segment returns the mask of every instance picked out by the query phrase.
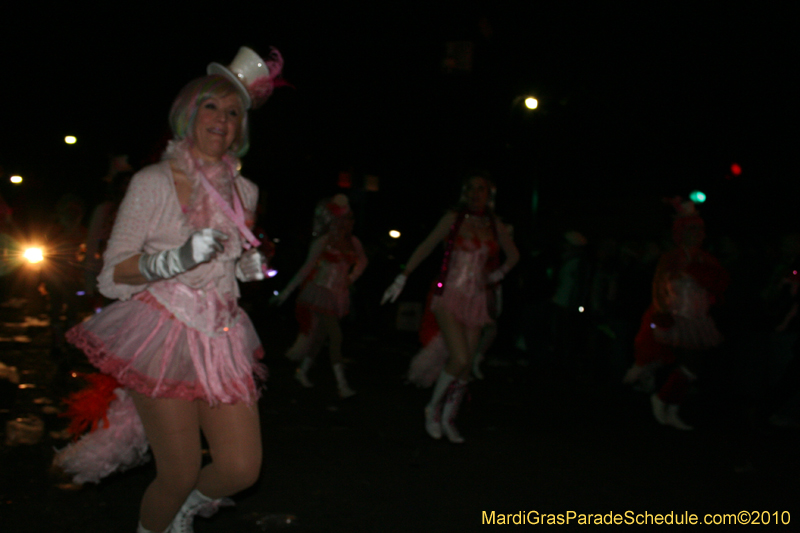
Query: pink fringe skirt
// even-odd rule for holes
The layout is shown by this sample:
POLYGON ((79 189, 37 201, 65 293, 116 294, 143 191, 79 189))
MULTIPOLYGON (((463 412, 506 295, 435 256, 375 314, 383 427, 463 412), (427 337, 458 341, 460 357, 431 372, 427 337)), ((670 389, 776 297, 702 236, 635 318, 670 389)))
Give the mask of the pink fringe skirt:
POLYGON ((446 283, 443 294, 433 296, 431 303, 431 310, 443 309, 450 312, 457 321, 469 327, 482 327, 493 322, 488 312, 487 299, 487 290, 465 291, 459 287, 455 287, 446 283))
POLYGON ((244 311, 239 310, 239 320, 225 335, 210 337, 188 326, 177 319, 146 290, 129 300, 116 302, 108 306, 99 314, 69 330, 66 335, 67 340, 85 352, 90 362, 103 372, 114 377, 123 385, 147 396, 190 400, 201 399, 211 404, 244 402, 252 403, 259 398, 259 386, 257 381, 266 379, 267 369, 260 361, 263 357, 263 348, 251 321, 244 311))

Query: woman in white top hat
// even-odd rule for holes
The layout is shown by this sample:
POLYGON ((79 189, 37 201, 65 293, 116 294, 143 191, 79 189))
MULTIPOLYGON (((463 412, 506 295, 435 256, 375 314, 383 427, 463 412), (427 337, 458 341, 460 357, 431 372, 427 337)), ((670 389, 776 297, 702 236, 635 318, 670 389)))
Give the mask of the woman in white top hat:
POLYGON ((68 333, 68 340, 85 351, 91 363, 120 383, 134 403, 156 462, 157 474, 141 501, 139 532, 191 532, 194 515, 210 516, 231 495, 251 486, 259 478, 262 448, 258 409, 259 381, 266 377, 261 343, 249 318, 238 305, 238 282, 264 279, 266 266, 252 232, 258 193, 257 185, 241 176, 239 158, 249 149, 248 110, 260 106, 280 82, 283 59, 274 48, 265 60, 248 48, 242 48, 229 68, 212 62, 206 76, 192 81, 178 94, 169 115, 173 136, 160 162, 135 174, 119 210, 104 258, 104 267, 98 278, 100 293, 119 300, 68 333), (201 432, 208 443, 212 462, 202 467, 201 432))

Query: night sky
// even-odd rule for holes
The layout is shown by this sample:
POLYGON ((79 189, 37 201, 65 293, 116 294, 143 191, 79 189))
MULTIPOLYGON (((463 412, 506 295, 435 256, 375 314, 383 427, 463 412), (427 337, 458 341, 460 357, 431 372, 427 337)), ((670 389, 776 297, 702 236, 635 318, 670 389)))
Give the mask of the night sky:
POLYGON ((337 3, 321 8, 312 3, 226 2, 215 8, 196 6, 182 13, 129 7, 78 9, 74 3, 44 10, 2 7, 3 106, 0 151, 0 192, 10 203, 43 206, 65 191, 81 193, 89 203, 97 200, 109 153, 128 153, 136 166, 155 156, 167 132, 166 115, 176 93, 212 61, 228 64, 241 44, 265 52, 271 44, 282 50, 286 63, 284 75, 295 87, 279 89, 267 105, 251 115, 252 150, 244 159, 243 173, 258 183, 266 197, 265 226, 276 235, 310 225, 310 209, 318 198, 335 192, 338 172, 350 169, 354 175, 353 203, 363 212, 361 233, 381 234, 392 225, 414 233, 430 227, 456 195, 460 178, 471 168, 487 168, 498 181, 498 210, 521 227, 543 234, 578 228, 593 237, 605 232, 652 231, 669 217, 659 199, 700 188, 710 196, 704 210, 713 231, 745 231, 753 225, 773 233, 796 228, 798 117, 798 34, 793 10, 755 2, 735 8, 731 3, 493 2, 477 7, 378 2, 369 7, 337 3), (446 69, 448 42, 472 43, 471 70, 446 69), (529 114, 514 99, 529 92, 540 98, 541 109, 529 114), (367 194, 358 189, 367 173, 380 177, 380 192, 367 194), (529 213, 535 182, 541 208, 535 220, 529 213), (16 172, 27 178, 21 187, 11 187, 7 178, 16 172), (733 162, 742 166, 742 175, 727 180, 733 162), (63 136, 77 135, 78 145, 65 146, 63 136))

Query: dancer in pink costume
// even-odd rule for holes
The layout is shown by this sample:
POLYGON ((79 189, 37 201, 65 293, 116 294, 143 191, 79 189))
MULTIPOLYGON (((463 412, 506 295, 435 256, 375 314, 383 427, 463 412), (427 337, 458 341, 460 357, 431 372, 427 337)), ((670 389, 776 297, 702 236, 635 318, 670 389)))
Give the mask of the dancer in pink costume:
POLYGON ((85 351, 93 365, 115 378, 126 389, 119 401, 132 400, 156 462, 157 474, 141 500, 139 532, 188 532, 196 515, 209 516, 232 495, 254 484, 260 473, 262 448, 258 408, 259 380, 266 378, 262 346, 249 318, 238 305, 238 281, 264 280, 266 265, 252 231, 258 194, 257 186, 239 174, 240 160, 249 147, 248 110, 261 105, 270 93, 263 86, 277 87, 284 60, 274 48, 265 61, 248 48, 242 48, 229 68, 212 62, 207 76, 194 80, 184 87, 173 104, 169 118, 174 137, 160 162, 136 173, 119 208, 98 281, 101 294, 119 300, 68 333, 68 340, 85 351), (209 445, 212 462, 202 468, 201 431, 209 445))
POLYGON ((659 423, 681 430, 694 429, 680 417, 679 412, 691 383, 695 381, 707 352, 722 343, 723 338, 709 312, 712 305, 720 300, 729 283, 729 276, 717 259, 701 247, 705 238, 705 226, 693 203, 677 197, 669 200, 677 212, 671 234, 677 247, 661 256, 654 276, 652 305, 645 314, 636 342, 636 365, 628 372, 627 381, 634 381, 637 375, 648 363, 657 362, 670 363, 674 361, 676 366, 660 389, 650 396, 654 416, 659 423))
POLYGON ((494 322, 492 297, 495 287, 519 260, 519 253, 506 226, 498 221, 494 213, 495 186, 487 175, 475 174, 464 181, 458 206, 445 214, 431 233, 414 251, 404 270, 384 293, 382 303, 394 302, 402 291, 407 278, 423 260, 429 256, 441 241, 445 247, 439 278, 434 282, 429 306, 441 335, 430 334, 431 343, 413 360, 410 377, 413 381, 419 376, 418 384, 429 385, 435 379, 432 397, 425 409, 425 429, 432 438, 440 439, 443 433, 453 443, 465 442, 453 422, 466 392, 468 379, 483 326, 494 322), (498 258, 501 248, 507 259, 501 266, 498 258))
POLYGON ((340 193, 331 198, 318 203, 315 213, 313 234, 315 238, 311 243, 308 257, 305 263, 282 291, 271 300, 280 306, 301 283, 302 288, 297 300, 297 314, 300 331, 295 343, 286 354, 290 359, 301 362, 294 377, 305 387, 312 387, 307 374, 322 346, 328 339, 330 356, 340 398, 346 398, 356 394, 346 381, 342 351, 342 333, 339 321, 349 312, 349 286, 360 277, 367 265, 367 259, 359 239, 352 234, 353 216, 347 197, 340 193))

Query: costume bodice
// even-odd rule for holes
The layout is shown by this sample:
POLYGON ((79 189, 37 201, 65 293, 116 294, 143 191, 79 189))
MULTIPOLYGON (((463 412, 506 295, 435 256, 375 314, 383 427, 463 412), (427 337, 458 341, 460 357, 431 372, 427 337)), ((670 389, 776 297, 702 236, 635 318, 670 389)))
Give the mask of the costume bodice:
POLYGON ((348 277, 351 267, 356 264, 358 260, 358 256, 354 251, 344 252, 330 245, 328 245, 321 255, 316 268, 316 272, 313 282, 317 285, 333 290, 346 290, 349 284, 348 277))
POLYGON ((484 290, 486 286, 486 266, 492 256, 498 253, 498 245, 495 239, 481 240, 475 237, 466 239, 459 235, 456 239, 451 254, 447 277, 447 286, 464 290, 484 290))

